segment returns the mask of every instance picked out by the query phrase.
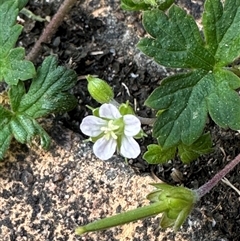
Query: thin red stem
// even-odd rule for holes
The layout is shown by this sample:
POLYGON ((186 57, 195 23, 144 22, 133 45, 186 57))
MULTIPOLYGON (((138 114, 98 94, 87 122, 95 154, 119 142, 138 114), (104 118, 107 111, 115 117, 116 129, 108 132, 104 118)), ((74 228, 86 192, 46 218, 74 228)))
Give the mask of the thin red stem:
POLYGON ((200 187, 196 190, 197 193, 199 198, 200 198, 210 191, 210 190, 220 182, 222 178, 226 176, 236 165, 240 163, 240 154, 234 158, 230 163, 226 165, 224 169, 223 169, 219 172, 211 179, 206 183, 200 187))

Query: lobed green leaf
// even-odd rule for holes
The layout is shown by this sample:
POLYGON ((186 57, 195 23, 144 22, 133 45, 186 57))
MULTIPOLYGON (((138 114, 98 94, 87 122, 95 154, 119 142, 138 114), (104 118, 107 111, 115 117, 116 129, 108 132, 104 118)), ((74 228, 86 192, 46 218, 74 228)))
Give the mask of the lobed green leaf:
POLYGON ((52 113, 69 110, 75 106, 77 102, 74 96, 73 96, 67 91, 77 82, 77 77, 74 71, 62 67, 58 67, 56 57, 50 56, 44 60, 42 66, 38 69, 37 73, 30 86, 28 92, 26 91, 24 83, 20 81, 17 85, 10 86, 8 93, 10 109, 7 109, 0 105, 0 159, 2 159, 10 143, 13 136, 19 143, 29 143, 36 137, 40 139, 40 143, 43 148, 48 148, 50 143, 50 138, 43 128, 39 125, 35 119, 46 115, 52 113))
POLYGON ((150 164, 158 164, 165 163, 170 160, 174 158, 176 152, 176 148, 174 147, 169 149, 163 150, 160 145, 152 144, 147 147, 149 149, 144 153, 143 158, 145 160, 150 164))
POLYGON ((43 128, 32 118, 28 116, 23 114, 19 114, 12 118, 9 124, 11 132, 15 139, 19 142, 23 144, 26 143, 30 143, 33 139, 33 138, 37 136, 40 138, 41 142, 41 146, 46 149, 49 147, 50 143, 50 138, 43 128))
POLYGON ((149 149, 144 153, 143 158, 150 164, 162 164, 167 162, 175 157, 177 151, 178 151, 178 155, 180 158, 182 162, 187 164, 196 159, 201 155, 206 154, 212 151, 212 144, 211 137, 209 133, 206 133, 198 138, 195 142, 190 145, 187 145, 181 142, 177 145, 173 147, 167 149, 163 149, 160 145, 152 144, 147 147, 149 149))
POLYGON ((17 84, 19 80, 26 80, 31 78, 35 75, 35 70, 34 66, 30 61, 24 60, 25 56, 25 50, 22 48, 14 48, 15 45, 22 30, 22 26, 17 24, 16 23, 16 19, 19 11, 18 8, 18 1, 10 1, 10 0, 3 3, 0 2, 0 81, 4 80, 7 84, 12 85, 17 84))
POLYGON ((187 15, 185 11, 174 5, 169 10, 168 15, 159 10, 146 11, 143 15, 143 24, 146 30, 151 36, 141 39, 137 46, 142 52, 151 57, 153 57, 156 62, 167 67, 182 68, 199 68, 207 70, 212 70, 215 64, 214 56, 206 49, 204 41, 194 20, 191 16, 187 15))
POLYGON ((181 150, 192 147, 194 152, 194 145, 201 136, 203 132, 208 114, 219 126, 236 130, 240 130, 240 99, 239 95, 235 90, 240 87, 240 78, 223 66, 235 60, 240 54, 240 34, 237 26, 240 24, 240 0, 236 0, 232 1, 226 0, 224 7, 220 0, 207 0, 205 4, 205 9, 203 17, 205 40, 202 37, 193 18, 189 16, 182 10, 176 6, 172 6, 167 15, 159 10, 149 11, 145 12, 143 22, 146 29, 152 37, 142 39, 137 46, 146 54, 152 57, 159 63, 168 67, 173 67, 192 68, 189 72, 172 76, 163 80, 160 86, 156 88, 146 101, 145 104, 156 110, 159 114, 153 128, 153 136, 157 138, 159 144, 164 151, 168 149, 180 146, 180 155, 187 161, 193 153, 189 154, 181 154, 181 150), (188 159, 186 155, 190 155, 188 159))
POLYGON ((0 61, 0 79, 4 79, 7 84, 11 85, 15 85, 17 84, 19 80, 26 80, 32 78, 35 74, 35 69, 33 63, 22 59, 25 57, 25 52, 23 48, 16 48, 11 50, 10 50, 8 55, 0 61))
POLYGON ((202 135, 199 139, 192 144, 188 146, 182 143, 178 146, 178 155, 179 155, 182 162, 187 164, 196 159, 201 155, 210 153, 213 149, 212 148, 212 144, 211 137, 210 133, 205 133, 207 134, 202 135))
POLYGON ((77 101, 74 96, 67 91, 74 86, 76 82, 77 78, 76 74, 73 70, 69 70, 61 66, 57 66, 57 60, 54 56, 50 56, 45 59, 41 67, 37 71, 36 77, 32 81, 31 85, 27 93, 23 95, 21 100, 19 104, 18 111, 23 112, 30 116, 34 118, 38 118, 47 115, 51 113, 61 112, 65 112, 75 107, 77 101))
POLYGON ((166 78, 158 88, 154 90, 145 103, 147 105, 154 109, 160 110, 164 110, 157 118, 153 128, 153 136, 156 137, 160 145, 165 149, 178 145, 181 141, 187 145, 191 144, 198 139, 201 135, 205 125, 207 117, 207 103, 206 98, 210 92, 214 91, 214 79, 212 74, 204 70, 197 70, 195 71, 173 76, 166 78))

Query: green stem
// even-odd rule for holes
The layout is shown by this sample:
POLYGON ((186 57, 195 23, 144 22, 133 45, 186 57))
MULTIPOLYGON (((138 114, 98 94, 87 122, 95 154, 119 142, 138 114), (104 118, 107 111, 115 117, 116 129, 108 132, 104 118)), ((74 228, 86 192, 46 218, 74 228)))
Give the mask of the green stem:
POLYGON ((109 217, 99 220, 95 221, 84 226, 79 226, 81 227, 76 228, 75 232, 77 235, 81 235, 87 232, 89 232, 107 229, 113 227, 134 221, 144 218, 156 215, 166 210, 167 208, 166 204, 157 202, 159 203, 154 203, 147 206, 142 207, 132 210, 118 214, 114 216, 109 217))

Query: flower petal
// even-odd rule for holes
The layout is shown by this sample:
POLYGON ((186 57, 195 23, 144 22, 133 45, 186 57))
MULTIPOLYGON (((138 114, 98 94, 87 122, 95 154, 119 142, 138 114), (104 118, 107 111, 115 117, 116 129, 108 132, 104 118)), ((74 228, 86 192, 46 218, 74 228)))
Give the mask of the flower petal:
POLYGON ((93 151, 96 156, 100 159, 102 160, 106 160, 112 157, 116 149, 117 144, 116 140, 112 138, 108 139, 107 139, 104 137, 102 137, 95 142, 93 146, 93 151))
POLYGON ((134 136, 138 134, 140 132, 141 128, 141 123, 139 119, 136 116, 129 114, 125 115, 124 114, 123 118, 125 125, 124 130, 124 134, 127 136, 134 136))
POLYGON ((114 105, 110 104, 103 104, 99 109, 99 116, 104 118, 111 119, 117 119, 121 118, 121 115, 118 109, 114 105))
POLYGON ((140 153, 140 149, 139 144, 132 138, 134 137, 123 136, 122 139, 122 141, 120 149, 120 154, 123 156, 127 158, 136 158, 140 153))
POLYGON ((91 137, 95 137, 99 135, 103 132, 100 127, 107 126, 107 121, 102 119, 95 116, 88 116, 83 119, 81 125, 80 123, 80 128, 82 132, 86 135, 90 136, 91 137))

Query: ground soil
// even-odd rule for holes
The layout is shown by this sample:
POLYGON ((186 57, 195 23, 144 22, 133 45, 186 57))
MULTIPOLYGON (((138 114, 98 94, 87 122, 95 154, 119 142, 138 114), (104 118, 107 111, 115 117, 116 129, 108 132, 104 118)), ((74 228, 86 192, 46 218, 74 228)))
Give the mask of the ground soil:
MULTIPOLYGON (((148 117, 154 117, 153 111, 144 105, 144 101, 147 97, 163 78, 181 70, 167 69, 156 64, 137 50, 136 45, 137 41, 146 34, 141 23, 141 14, 137 12, 126 12, 120 9, 119 0, 87 0, 78 2, 69 15, 62 24, 50 43, 43 44, 42 52, 34 63, 38 66, 47 55, 54 54, 58 56, 60 64, 73 68, 79 76, 79 81, 72 91, 78 100, 78 104, 76 108, 68 113, 50 117, 53 122, 76 133, 82 141, 86 137, 79 131, 79 125, 84 116, 89 116, 90 112, 85 105, 98 106, 96 102, 89 96, 86 87, 86 81, 83 77, 88 74, 96 75, 105 80, 113 87, 116 98, 119 102, 129 100, 139 116, 148 117)), ((156 179, 160 179, 170 184, 177 185, 183 185, 190 188, 197 188, 208 180, 238 154, 240 150, 239 143, 240 137, 239 133, 219 128, 209 119, 206 130, 211 132, 214 144, 214 150, 211 154, 200 157, 189 165, 183 165, 177 158, 164 165, 151 166, 140 157, 134 160, 129 160, 130 167, 136 175, 153 174, 156 179), (181 180, 172 177, 173 170, 180 172, 182 176, 181 180)), ((183 226, 182 230, 184 240, 220 240, 225 241, 240 240, 240 210, 238 193, 225 184, 220 183, 217 187, 199 201, 195 209, 183 226)), ((38 22, 21 15, 24 20, 24 31, 19 42, 28 51, 30 50, 46 24, 45 22, 38 22)), ((41 17, 53 16, 62 1, 31 1, 26 7, 41 17)), ((177 3, 193 15, 201 26, 200 18, 203 7, 203 1, 179 0, 177 3)), ((227 177, 234 186, 240 189, 240 168, 238 165, 227 177)), ((143 154, 147 145, 155 141, 150 136, 139 141, 143 154)), ((169 232, 163 240, 175 240, 176 236, 169 232)), ((142 126, 147 134, 151 134, 148 126, 142 126)), ((156 229, 154 235, 158 238, 159 232, 155 223, 156 229)), ((47 240, 58 240, 51 238, 47 240)), ((117 240, 109 238, 108 240, 117 240)))

